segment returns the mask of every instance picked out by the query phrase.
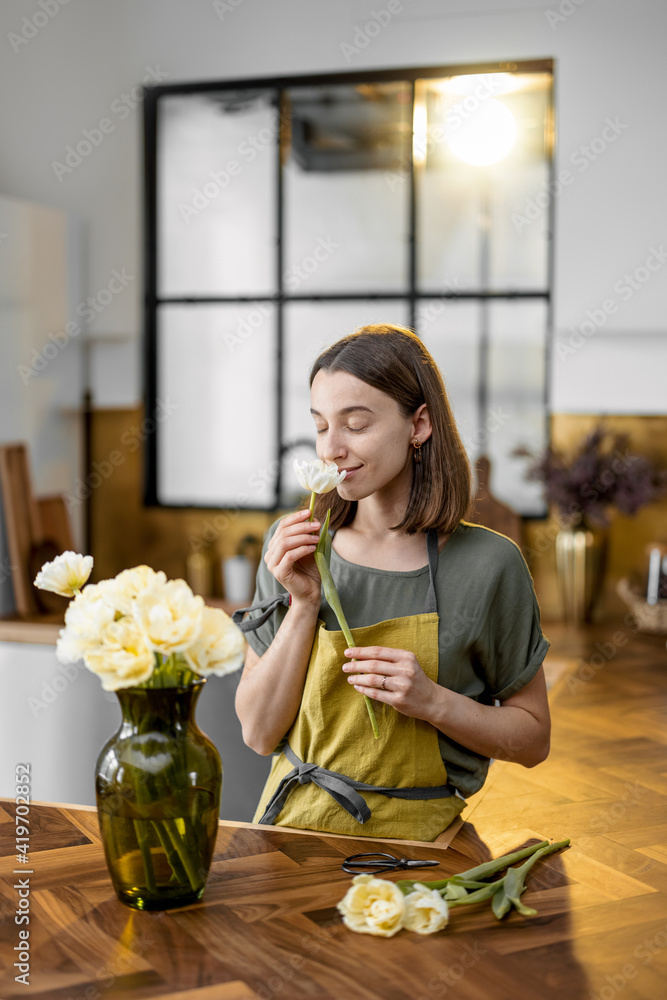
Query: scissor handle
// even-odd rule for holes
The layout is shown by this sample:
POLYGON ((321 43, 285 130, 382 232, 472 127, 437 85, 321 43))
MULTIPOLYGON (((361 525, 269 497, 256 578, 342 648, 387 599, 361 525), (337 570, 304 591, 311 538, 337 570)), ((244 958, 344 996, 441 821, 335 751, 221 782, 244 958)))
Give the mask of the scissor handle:
POLYGON ((376 873, 394 870, 398 867, 398 859, 392 855, 379 852, 374 853, 363 853, 351 856, 345 859, 341 866, 343 871, 352 874, 358 874, 370 871, 376 873), (383 863, 383 858, 387 863, 383 863))
POLYGON ((343 871, 350 874, 360 874, 370 871, 376 874, 387 871, 393 871, 405 868, 410 869, 424 867, 437 866, 440 862, 436 860, 411 860, 404 858, 397 858, 393 855, 380 852, 356 854, 345 859, 341 866, 343 871), (387 859, 384 863, 382 859, 387 859))

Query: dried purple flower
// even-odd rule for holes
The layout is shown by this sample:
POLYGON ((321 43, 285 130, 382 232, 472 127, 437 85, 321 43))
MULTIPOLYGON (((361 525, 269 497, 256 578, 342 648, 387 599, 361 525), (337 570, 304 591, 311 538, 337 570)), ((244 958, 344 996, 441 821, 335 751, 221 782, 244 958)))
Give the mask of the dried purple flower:
POLYGON ((615 507, 624 514, 633 515, 642 507, 658 499, 667 493, 667 468, 658 467, 648 458, 630 452, 628 434, 613 434, 599 425, 586 436, 577 450, 569 457, 549 446, 542 455, 536 456, 523 445, 512 452, 515 457, 525 457, 531 460, 525 475, 526 480, 542 482, 547 502, 572 521, 589 522, 603 526, 609 523, 609 508, 615 507))

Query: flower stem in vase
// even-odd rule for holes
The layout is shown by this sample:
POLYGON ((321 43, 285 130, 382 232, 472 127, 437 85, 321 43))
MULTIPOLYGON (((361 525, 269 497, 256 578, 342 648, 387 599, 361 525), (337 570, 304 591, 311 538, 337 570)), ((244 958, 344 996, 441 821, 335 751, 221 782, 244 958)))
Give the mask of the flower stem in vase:
POLYGON ((152 861, 150 845, 150 839, 144 826, 145 821, 133 819, 133 823, 138 845, 142 856, 146 880, 146 886, 149 891, 153 892, 157 891, 152 861))
POLYGON ((193 891, 197 891, 200 886, 201 882, 197 868, 193 862, 192 851, 192 842, 184 842, 176 820, 172 819, 166 819, 162 821, 165 829, 184 869, 193 891))
POLYGON ((172 878, 182 882, 188 878, 187 874, 181 862, 177 851, 175 850, 167 833, 163 828, 161 821, 153 821, 153 826, 162 846, 173 873, 172 878))

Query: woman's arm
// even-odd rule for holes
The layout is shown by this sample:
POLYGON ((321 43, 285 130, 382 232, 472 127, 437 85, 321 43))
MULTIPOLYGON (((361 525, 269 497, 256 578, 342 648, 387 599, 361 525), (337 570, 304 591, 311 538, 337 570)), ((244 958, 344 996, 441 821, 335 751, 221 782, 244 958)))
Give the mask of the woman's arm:
POLYGON ((271 644, 261 657, 250 647, 236 695, 235 708, 242 725, 244 742, 259 754, 268 755, 282 739, 296 718, 300 704, 320 606, 321 580, 312 554, 319 536, 320 524, 309 520, 309 510, 303 510, 282 518, 267 545, 264 560, 271 574, 291 594, 291 604, 271 644))
POLYGON ((236 712, 241 722, 244 742, 259 754, 269 755, 287 732, 296 718, 300 704, 318 616, 318 609, 314 607, 291 605, 273 641, 262 657, 249 647, 235 699, 236 712))
POLYGON ((550 715, 543 667, 541 665, 534 677, 519 691, 497 706, 482 705, 472 699, 436 685, 437 689, 427 720, 447 736, 483 756, 515 762, 531 768, 547 758, 550 747, 550 715))
POLYGON ((433 725, 445 735, 469 749, 486 757, 512 761, 532 768, 547 757, 550 744, 550 716, 543 667, 539 668, 534 677, 520 691, 506 699, 498 706, 488 706, 443 687, 426 677, 415 656, 411 652, 383 647, 360 647, 345 652, 359 662, 345 664, 343 668, 358 691, 378 700, 387 702, 405 715, 423 719, 433 725))

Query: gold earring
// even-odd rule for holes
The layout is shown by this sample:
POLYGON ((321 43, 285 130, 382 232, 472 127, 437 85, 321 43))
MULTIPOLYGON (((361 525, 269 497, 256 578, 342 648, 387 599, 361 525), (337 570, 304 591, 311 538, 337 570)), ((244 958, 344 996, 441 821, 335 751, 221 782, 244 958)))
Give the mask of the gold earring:
POLYGON ((414 459, 415 463, 421 463, 421 442, 417 441, 413 441, 414 453, 414 459))

